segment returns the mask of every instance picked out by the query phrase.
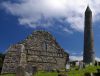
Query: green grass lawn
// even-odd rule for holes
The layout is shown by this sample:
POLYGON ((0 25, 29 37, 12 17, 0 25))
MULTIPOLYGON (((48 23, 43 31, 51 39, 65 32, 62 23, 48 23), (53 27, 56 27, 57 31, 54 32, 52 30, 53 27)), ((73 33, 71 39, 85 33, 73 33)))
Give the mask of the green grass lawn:
MULTIPOLYGON (((57 76, 59 74, 55 72, 54 73, 48 72, 37 72, 39 73, 35 73, 37 74, 33 76, 57 76)), ((1 76, 15 76, 15 74, 3 74, 5 75, 0 75, 1 76)))
POLYGON ((34 76, 57 76, 59 74, 56 72, 39 72, 34 76))
POLYGON ((90 73, 92 73, 90 72, 94 73, 98 70, 96 69, 100 69, 100 66, 95 67, 97 66, 88 66, 87 68, 78 70, 72 70, 69 72, 68 73, 69 76, 84 76, 84 73, 88 73, 86 72, 90 73))
MULTIPOLYGON (((84 69, 76 70, 74 70, 78 68, 77 67, 73 68, 74 69, 68 72, 64 72, 62 73, 67 73, 68 75, 69 76, 84 76, 84 73, 89 72, 89 73, 94 72, 96 72, 96 69, 100 69, 100 66, 96 67, 97 66, 88 66, 88 67, 84 69)), ((56 72, 45 72, 39 71, 38 74, 37 72, 35 76, 57 76, 59 74, 56 72)), ((15 76, 15 74, 6 74, 4 75, 0 75, 1 76, 15 76)))
POLYGON ((15 76, 15 74, 3 74, 5 75, 0 75, 1 76, 15 76))

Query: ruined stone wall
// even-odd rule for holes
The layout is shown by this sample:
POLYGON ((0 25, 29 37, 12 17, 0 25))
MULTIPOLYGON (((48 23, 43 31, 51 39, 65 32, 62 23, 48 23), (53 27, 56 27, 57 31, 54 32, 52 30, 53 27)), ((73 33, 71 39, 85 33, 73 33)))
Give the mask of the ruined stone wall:
POLYGON ((7 53, 5 57, 2 69, 2 73, 14 73, 16 68, 19 63, 20 59, 20 56, 21 46, 17 44, 15 45, 14 45, 9 48, 7 53))
POLYGON ((17 66, 21 65, 25 66, 25 65, 29 64, 33 66, 35 66, 39 69, 37 70, 47 70, 49 68, 54 69, 58 69, 65 68, 65 65, 67 57, 68 54, 65 54, 64 51, 59 45, 51 34, 47 32, 43 31, 35 31, 37 32, 33 32, 32 35, 29 36, 23 41, 18 44, 14 45, 16 46, 11 46, 9 49, 4 61, 3 70, 2 68, 2 73, 9 72, 15 72, 17 66), (10 65, 15 64, 12 66, 10 65), (8 69, 8 70, 6 69, 7 67, 8 69))

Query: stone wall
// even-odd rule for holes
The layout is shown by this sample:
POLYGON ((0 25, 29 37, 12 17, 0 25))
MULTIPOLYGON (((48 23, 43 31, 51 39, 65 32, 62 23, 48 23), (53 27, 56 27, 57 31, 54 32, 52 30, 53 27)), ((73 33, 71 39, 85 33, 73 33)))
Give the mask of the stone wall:
POLYGON ((56 41, 56 40, 49 32, 43 31, 36 31, 34 32, 24 40, 21 42, 17 44, 12 46, 9 48, 5 58, 3 66, 2 73, 14 73, 16 72, 16 68, 19 66, 23 66, 24 67, 28 64, 33 65, 31 66, 35 66, 39 69, 37 70, 47 70, 48 68, 51 69, 49 68, 54 69, 58 69, 65 68, 66 60, 68 56, 68 54, 64 52, 64 51, 59 45, 56 41))
POLYGON ((12 46, 9 48, 4 60, 2 71, 2 73, 10 73, 8 72, 12 73, 15 72, 15 68, 16 68, 20 61, 20 56, 21 46, 19 44, 15 44, 17 45, 12 46))

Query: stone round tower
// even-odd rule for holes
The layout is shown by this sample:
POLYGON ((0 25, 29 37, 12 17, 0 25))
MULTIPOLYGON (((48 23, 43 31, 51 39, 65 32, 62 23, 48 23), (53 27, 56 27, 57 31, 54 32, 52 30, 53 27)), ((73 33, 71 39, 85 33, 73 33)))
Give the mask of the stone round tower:
POLYGON ((94 45, 93 31, 92 26, 92 12, 90 8, 88 7, 90 6, 88 6, 85 12, 85 21, 84 34, 84 48, 83 61, 85 64, 90 64, 90 63, 94 64, 95 62, 95 58, 94 45))

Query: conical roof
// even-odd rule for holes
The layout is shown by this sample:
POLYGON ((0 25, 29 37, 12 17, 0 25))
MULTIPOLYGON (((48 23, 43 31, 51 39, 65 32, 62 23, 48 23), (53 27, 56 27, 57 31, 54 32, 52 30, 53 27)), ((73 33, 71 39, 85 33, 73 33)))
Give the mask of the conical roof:
POLYGON ((89 6, 90 5, 88 5, 85 12, 87 13, 88 12, 92 12, 89 6))

